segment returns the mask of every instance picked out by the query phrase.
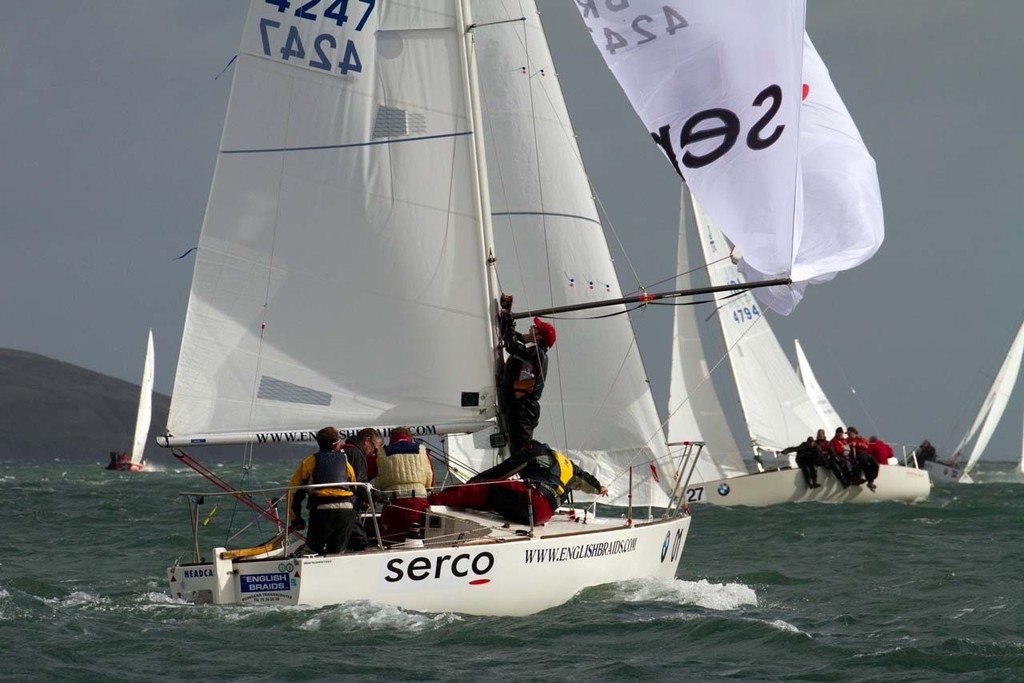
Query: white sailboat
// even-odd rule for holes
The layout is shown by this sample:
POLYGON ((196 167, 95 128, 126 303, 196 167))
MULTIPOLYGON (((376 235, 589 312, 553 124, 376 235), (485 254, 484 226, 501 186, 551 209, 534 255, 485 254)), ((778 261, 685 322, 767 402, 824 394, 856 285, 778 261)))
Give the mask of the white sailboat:
MULTIPOLYGON (((971 474, 985 450, 1001 419, 1019 376, 1022 359, 1024 355, 1024 323, 1021 323, 1004 360, 972 424, 955 449, 949 463, 930 461, 923 464, 937 483, 972 483, 971 474), (962 456, 969 445, 970 449, 966 462, 960 463, 962 456)), ((1022 455, 1022 467, 1024 467, 1024 455, 1022 455)))
POLYGON ((1019 475, 1024 476, 1024 427, 1022 427, 1022 451, 1021 458, 1019 463, 1018 470, 1019 475))
MULTIPOLYGON (((783 449, 800 444, 824 425, 813 403, 765 318, 765 313, 749 291, 734 296, 718 295, 717 317, 743 414, 743 420, 754 455, 769 454, 776 458, 783 449)), ((787 502, 821 501, 836 502, 869 502, 883 500, 918 501, 928 497, 931 483, 926 472, 912 467, 880 465, 875 491, 854 485, 845 488, 822 467, 818 471, 819 488, 809 489, 801 472, 784 459, 780 462, 776 459, 774 467, 755 473, 737 472, 734 464, 723 470, 722 476, 692 482, 685 493, 687 502, 708 502, 720 505, 763 506, 787 502)), ((731 246, 700 206, 693 202, 703 257, 689 258, 685 230, 681 231, 678 270, 683 272, 706 265, 711 284, 742 281, 744 277, 730 258, 731 246)), ((697 384, 706 381, 707 373, 698 372, 696 379, 684 380, 687 370, 674 362, 673 382, 697 384)), ((673 359, 698 354, 694 342, 689 340, 673 359)), ((714 461, 720 457, 712 440, 708 439, 709 447, 702 456, 714 461)), ((676 318, 692 315, 688 308, 676 307, 676 318)), ((734 463, 734 453, 728 452, 722 456, 734 463)), ((703 435, 704 429, 698 416, 696 427, 703 435)))
MULTIPOLYGON (((244 29, 218 161, 200 240, 164 446, 177 447, 218 443, 308 442, 319 427, 330 423, 349 435, 362 427, 411 425, 423 436, 467 435, 493 429, 495 416, 495 301, 499 290, 514 294, 518 310, 615 299, 620 293, 533 2, 472 3, 449 0, 411 0, 361 6, 346 18, 334 5, 294 7, 253 0, 244 29)), ((587 586, 629 579, 674 577, 691 521, 680 502, 685 469, 668 457, 628 320, 607 322, 560 320, 542 407, 544 422, 535 434, 596 473, 622 505, 647 500, 668 505, 664 516, 635 523, 631 516, 565 511, 538 528, 515 525, 488 513, 434 508, 423 541, 343 555, 291 557, 297 541, 286 537, 272 508, 260 508, 279 536, 251 548, 202 551, 198 535, 190 555, 166 572, 173 597, 217 604, 329 604, 365 599, 420 611, 499 615, 528 614, 563 603, 587 586)), ((194 531, 205 496, 190 495, 194 531)))
POLYGON ((120 456, 115 452, 111 452, 111 460, 107 468, 112 469, 130 471, 140 471, 145 469, 144 458, 144 452, 150 429, 152 413, 152 396, 154 384, 154 350, 152 330, 149 330, 138 404, 135 427, 131 451, 127 458, 120 456))

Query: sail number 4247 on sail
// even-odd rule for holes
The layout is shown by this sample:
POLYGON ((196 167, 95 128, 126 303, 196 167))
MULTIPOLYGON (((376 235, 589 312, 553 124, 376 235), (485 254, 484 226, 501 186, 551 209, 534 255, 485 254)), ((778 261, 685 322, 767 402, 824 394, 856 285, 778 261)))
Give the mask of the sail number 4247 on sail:
MULTIPOLYGON (((351 40, 342 40, 330 33, 320 33, 311 38, 303 39, 299 26, 295 25, 282 26, 282 22, 263 16, 259 24, 263 55, 287 61, 295 60, 304 62, 303 66, 330 72, 335 68, 335 55, 341 55, 336 63, 338 71, 342 74, 362 72, 362 64, 355 43, 351 40)), ((303 3, 293 3, 288 0, 264 0, 267 4, 276 7, 278 12, 283 14, 294 7, 290 14, 298 19, 318 22, 322 19, 332 20, 339 28, 351 20, 348 14, 350 0, 309 0, 303 3)), ((355 26, 355 31, 362 31, 376 4, 376 0, 358 0, 366 6, 355 26)))

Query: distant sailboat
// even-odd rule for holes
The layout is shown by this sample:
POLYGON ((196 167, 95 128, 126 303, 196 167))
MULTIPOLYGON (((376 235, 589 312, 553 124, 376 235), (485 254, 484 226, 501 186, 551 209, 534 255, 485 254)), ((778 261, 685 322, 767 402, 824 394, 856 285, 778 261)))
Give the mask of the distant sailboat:
MULTIPOLYGON (((732 383, 738 395, 748 438, 757 460, 764 454, 777 455, 784 449, 801 443, 824 425, 817 409, 765 318, 765 313, 748 291, 735 295, 717 294, 718 308, 716 314, 732 371, 732 383)), ((923 469, 895 466, 880 466, 875 491, 856 485, 844 487, 824 469, 818 468, 819 489, 808 488, 800 470, 783 460, 781 464, 764 471, 749 474, 744 470, 738 473, 734 464, 723 467, 721 477, 692 482, 686 491, 686 500, 691 503, 706 502, 721 505, 763 506, 787 502, 819 501, 840 502, 870 502, 882 500, 917 501, 926 498, 930 491, 929 476, 923 469)), ((731 246, 700 206, 693 202, 703 257, 690 257, 685 246, 685 230, 680 235, 678 273, 706 266, 711 285, 743 281, 744 277, 730 258, 731 246)), ((695 417, 699 438, 709 441, 702 458, 715 462, 725 455, 735 463, 731 448, 720 457, 716 444, 705 432, 702 416, 712 415, 712 411, 702 410, 695 417)), ((702 351, 693 341, 677 337, 674 363, 702 351)), ((676 307, 677 327, 681 317, 694 315, 683 307, 676 307)), ((695 380, 688 382, 701 382, 706 375, 705 364, 695 380)), ((687 375, 687 370, 674 366, 673 375, 687 375)), ((675 407, 679 399, 670 399, 675 407)), ((669 438, 682 438, 681 433, 669 438)))
MULTIPOLYGON (((1004 412, 1020 373, 1021 363, 1024 356, 1024 322, 1022 322, 1012 342, 1005 358, 972 424, 955 449, 949 463, 945 463, 932 460, 923 464, 937 483, 973 483, 971 475, 984 452, 1004 412), (971 447, 967 461, 960 466, 960 461, 967 447, 971 447)), ((1021 467, 1024 472, 1024 452, 1021 467)))
POLYGON ((152 397, 154 382, 154 348, 152 330, 149 330, 138 404, 135 430, 130 454, 124 453, 110 452, 110 462, 106 469, 130 471, 140 471, 145 468, 144 457, 144 451, 150 428, 152 411, 152 397))

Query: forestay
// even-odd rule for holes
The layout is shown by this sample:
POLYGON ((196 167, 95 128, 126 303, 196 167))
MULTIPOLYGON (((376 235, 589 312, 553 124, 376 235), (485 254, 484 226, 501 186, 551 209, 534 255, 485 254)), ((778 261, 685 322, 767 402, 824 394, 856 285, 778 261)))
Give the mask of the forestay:
POLYGON ((485 278, 485 246, 457 3, 443 0, 396 0, 386 3, 350 3, 344 26, 338 12, 304 13, 294 5, 286 12, 274 3, 253 2, 244 28, 223 136, 197 254, 169 420, 170 444, 308 438, 325 423, 348 431, 370 425, 413 424, 424 433, 478 429, 494 412, 492 313, 485 278))
MULTIPOLYGON (((514 295, 516 312, 614 299, 622 295, 539 17, 532 1, 474 3, 474 42, 478 69, 497 263, 502 289, 514 295)), ((654 475, 667 487, 676 472, 667 458, 663 433, 629 319, 622 304, 593 312, 565 314, 553 319, 558 339, 549 354, 549 367, 541 408, 541 421, 533 436, 565 452, 609 487, 611 496, 601 501, 625 505, 629 489, 629 466, 633 466, 633 503, 663 505, 668 501, 654 475)), ((480 464, 492 462, 488 454, 480 464)), ((519 323, 523 332, 529 320, 519 323)))

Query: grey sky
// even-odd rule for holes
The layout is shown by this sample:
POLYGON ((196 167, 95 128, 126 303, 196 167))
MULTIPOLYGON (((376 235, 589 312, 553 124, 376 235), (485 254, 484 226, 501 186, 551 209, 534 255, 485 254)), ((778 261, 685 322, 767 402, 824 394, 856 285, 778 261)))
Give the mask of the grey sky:
MULTIPOLYGON (((841 414, 867 432, 910 443, 928 437, 948 452, 974 415, 1024 313, 1019 296, 1023 239, 1019 224, 1024 135, 1021 131, 1024 3, 1018 0, 808 0, 808 30, 878 164, 886 216, 886 242, 872 261, 826 285, 814 286, 793 316, 771 320, 791 357, 793 336, 799 337, 824 388, 841 414)), ((157 390, 170 393, 191 273, 192 259, 173 260, 197 242, 223 122, 232 72, 213 80, 235 52, 248 0, 181 0, 175 3, 37 0, 7 4, 0 28, 0 276, 0 346, 34 351, 137 383, 148 327, 153 326, 157 350, 157 390)), ((673 274, 679 186, 607 71, 570 2, 540 0, 548 36, 584 156, 599 196, 643 283, 657 282, 673 274)), ((659 404, 667 394, 670 310, 643 313, 636 321, 642 351, 659 404)), ((1020 454, 1023 386, 1015 393, 988 457, 1010 460, 1020 454)), ((619 258, 624 291, 635 286, 619 258)))

